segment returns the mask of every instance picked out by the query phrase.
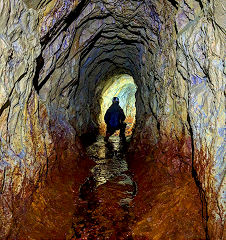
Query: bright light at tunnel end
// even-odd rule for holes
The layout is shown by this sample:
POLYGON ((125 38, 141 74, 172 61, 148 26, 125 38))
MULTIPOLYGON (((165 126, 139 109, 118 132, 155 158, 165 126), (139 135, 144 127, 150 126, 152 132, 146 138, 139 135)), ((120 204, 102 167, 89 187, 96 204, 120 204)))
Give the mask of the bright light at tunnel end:
MULTIPOLYGON (((136 113, 136 108, 135 103, 136 101, 135 94, 137 90, 137 87, 132 76, 127 74, 120 74, 109 78, 106 82, 105 86, 103 89, 100 100, 100 104, 101 110, 99 118, 100 133, 101 135, 105 135, 106 127, 104 120, 104 116, 108 108, 111 106, 113 97, 118 97, 119 99, 119 104, 122 108, 126 116, 126 120, 125 121, 127 125, 126 130, 126 136, 128 136, 132 134, 132 130, 135 123, 136 113)), ((119 134, 118 131, 114 134, 117 135, 119 134)))

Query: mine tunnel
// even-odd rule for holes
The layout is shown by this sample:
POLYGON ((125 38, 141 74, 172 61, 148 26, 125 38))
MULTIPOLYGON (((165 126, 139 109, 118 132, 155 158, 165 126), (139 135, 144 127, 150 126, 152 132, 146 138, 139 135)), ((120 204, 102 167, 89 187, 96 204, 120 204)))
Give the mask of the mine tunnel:
POLYGON ((225 165, 224 161, 225 145, 224 81, 225 77, 224 49, 225 39, 225 2, 218 0, 83 0, 0 0, 0 178, 0 239, 112 239, 157 240, 180 239, 199 240, 203 239, 220 240, 225 239, 224 231, 225 207, 225 165), (106 125, 104 117, 115 96, 119 99, 119 105, 125 113, 125 140, 121 140, 119 130, 106 139, 106 125))

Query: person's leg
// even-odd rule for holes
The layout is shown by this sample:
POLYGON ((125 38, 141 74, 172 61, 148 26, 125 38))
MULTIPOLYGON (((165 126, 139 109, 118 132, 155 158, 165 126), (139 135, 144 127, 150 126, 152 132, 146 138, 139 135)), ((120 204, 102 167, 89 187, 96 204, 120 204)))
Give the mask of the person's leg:
POLYGON ((120 135, 119 135, 122 140, 126 140, 125 135, 126 123, 123 122, 120 126, 120 135))
POLYGON ((113 134, 114 134, 115 130, 109 126, 107 126, 107 128, 106 135, 104 139, 106 141, 108 141, 109 137, 113 134))

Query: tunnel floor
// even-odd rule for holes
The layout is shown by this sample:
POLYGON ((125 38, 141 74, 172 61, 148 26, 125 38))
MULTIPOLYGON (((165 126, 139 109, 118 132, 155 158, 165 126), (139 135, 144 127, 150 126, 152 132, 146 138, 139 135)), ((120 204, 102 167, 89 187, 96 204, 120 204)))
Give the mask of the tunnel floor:
POLYGON ((80 197, 83 201, 82 206, 75 215, 80 216, 77 220, 73 222, 74 235, 74 239, 133 239, 128 223, 134 219, 131 209, 133 199, 137 191, 137 185, 133 180, 131 172, 128 169, 128 165, 126 159, 125 160, 126 154, 127 143, 123 143, 119 141, 119 137, 115 136, 112 136, 109 141, 105 144, 103 137, 99 137, 97 141, 87 148, 88 155, 95 161, 96 165, 91 170, 92 175, 87 179, 80 189, 80 197))
POLYGON ((8 239, 63 239, 118 240, 123 239, 148 240, 181 239, 198 240, 205 239, 205 228, 202 216, 202 208, 199 193, 191 174, 169 176, 167 167, 160 165, 155 161, 147 161, 147 155, 132 156, 127 153, 129 145, 129 137, 125 143, 120 142, 118 136, 110 137, 109 142, 105 144, 103 136, 99 136, 96 142, 83 149, 84 154, 81 158, 80 164, 74 160, 75 156, 62 157, 61 161, 54 164, 46 181, 40 185, 32 197, 32 203, 28 209, 15 220, 15 228, 10 234, 8 239))

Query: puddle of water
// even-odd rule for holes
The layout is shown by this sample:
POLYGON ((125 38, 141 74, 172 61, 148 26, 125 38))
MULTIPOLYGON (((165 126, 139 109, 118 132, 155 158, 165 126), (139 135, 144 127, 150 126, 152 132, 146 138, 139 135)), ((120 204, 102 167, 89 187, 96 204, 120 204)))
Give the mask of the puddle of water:
POLYGON ((96 142, 92 145, 88 147, 87 152, 90 157, 97 163, 91 170, 93 177, 96 182, 96 187, 101 185, 112 179, 120 176, 121 178, 118 184, 127 185, 134 185, 132 178, 124 172, 128 171, 128 165, 125 159, 125 153, 122 145, 119 140, 119 137, 115 136, 111 137, 108 143, 104 142, 103 137, 99 136, 96 142))
POLYGON ((125 158, 127 154, 125 150, 126 146, 121 143, 118 136, 114 136, 110 137, 109 142, 105 144, 104 138, 100 136, 97 141, 87 148, 88 155, 95 161, 96 165, 91 170, 91 175, 80 188, 80 196, 83 201, 83 205, 81 208, 80 212, 76 213, 76 216, 80 215, 80 221, 74 224, 74 228, 77 235, 81 239, 132 239, 131 236, 128 222, 133 218, 130 210, 133 199, 136 194, 137 188, 136 184, 133 180, 131 175, 129 174, 128 165, 125 158), (119 237, 124 234, 123 238, 119 237), (116 238, 111 238, 113 236, 116 238))

